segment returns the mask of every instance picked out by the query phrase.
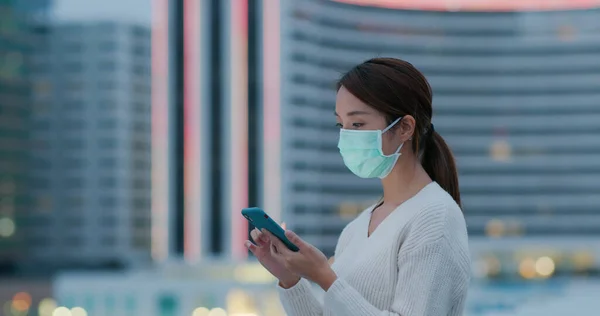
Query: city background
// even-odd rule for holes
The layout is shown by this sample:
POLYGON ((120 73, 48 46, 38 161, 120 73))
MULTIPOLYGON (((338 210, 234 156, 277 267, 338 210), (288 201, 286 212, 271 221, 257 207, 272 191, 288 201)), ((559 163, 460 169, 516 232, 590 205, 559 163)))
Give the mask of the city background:
POLYGON ((426 74, 434 90, 434 121, 437 131, 448 141, 456 157, 473 261, 473 279, 466 316, 598 315, 600 283, 600 1, 592 0, 414 0, 0 0, 0 316, 108 316, 119 315, 172 316, 283 316, 275 289, 276 282, 248 253, 243 244, 251 228, 239 212, 247 206, 258 206, 330 256, 343 227, 381 195, 378 181, 357 179, 344 166, 336 146, 338 133, 333 115, 336 79, 355 64, 378 55, 406 59, 426 74))

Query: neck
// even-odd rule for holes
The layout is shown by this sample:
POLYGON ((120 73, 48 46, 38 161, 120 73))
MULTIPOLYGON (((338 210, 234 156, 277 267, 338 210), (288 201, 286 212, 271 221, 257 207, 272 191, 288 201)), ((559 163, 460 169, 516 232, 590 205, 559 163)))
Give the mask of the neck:
POLYGON ((424 187, 432 181, 422 166, 418 161, 413 160, 411 161, 404 161, 404 163, 398 163, 386 178, 382 179, 383 192, 384 194, 383 200, 385 204, 399 205, 401 204, 419 192, 424 187))

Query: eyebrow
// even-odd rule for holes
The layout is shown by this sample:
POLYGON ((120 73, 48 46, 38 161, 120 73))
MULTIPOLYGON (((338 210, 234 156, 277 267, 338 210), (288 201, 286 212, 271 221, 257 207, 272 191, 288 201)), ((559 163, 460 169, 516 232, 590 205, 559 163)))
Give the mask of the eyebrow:
MULTIPOLYGON (((364 111, 352 111, 346 114, 348 115, 346 116, 366 115, 371 114, 371 113, 364 111)), ((334 115, 339 117, 339 114, 336 112, 334 112, 334 115)))

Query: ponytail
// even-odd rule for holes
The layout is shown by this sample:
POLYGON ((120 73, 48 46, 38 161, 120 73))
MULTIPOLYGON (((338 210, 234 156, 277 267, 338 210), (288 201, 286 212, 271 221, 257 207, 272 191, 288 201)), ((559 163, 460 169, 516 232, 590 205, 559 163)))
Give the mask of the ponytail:
POLYGON ((452 152, 442 137, 433 129, 425 137, 425 144, 423 154, 421 161, 423 167, 431 179, 439 184, 443 189, 449 193, 458 205, 462 208, 460 194, 456 164, 452 152))

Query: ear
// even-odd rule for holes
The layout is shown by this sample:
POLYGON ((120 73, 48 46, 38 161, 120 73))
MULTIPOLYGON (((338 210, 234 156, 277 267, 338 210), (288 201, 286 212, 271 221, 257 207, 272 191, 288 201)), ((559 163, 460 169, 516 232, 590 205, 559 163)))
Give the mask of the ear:
POLYGON ((413 138, 415 131, 416 122, 413 116, 409 115, 405 115, 398 123, 398 125, 394 132, 397 137, 401 138, 402 141, 405 142, 413 138))

